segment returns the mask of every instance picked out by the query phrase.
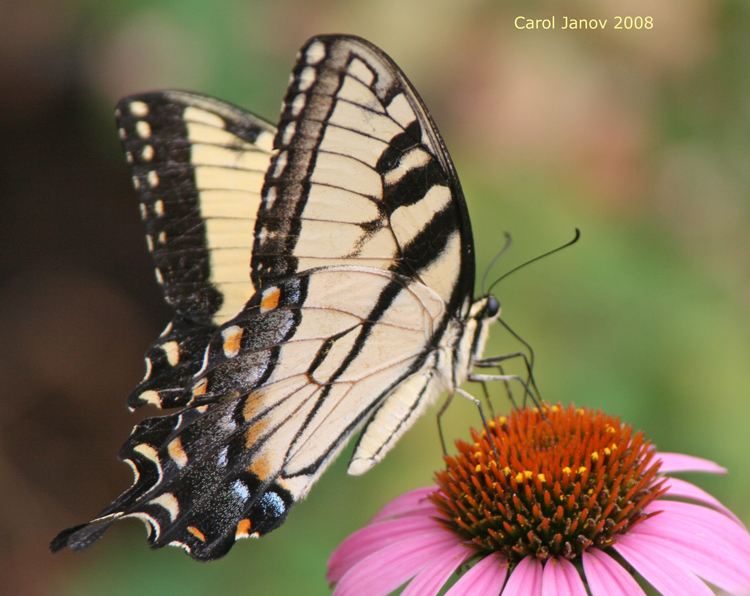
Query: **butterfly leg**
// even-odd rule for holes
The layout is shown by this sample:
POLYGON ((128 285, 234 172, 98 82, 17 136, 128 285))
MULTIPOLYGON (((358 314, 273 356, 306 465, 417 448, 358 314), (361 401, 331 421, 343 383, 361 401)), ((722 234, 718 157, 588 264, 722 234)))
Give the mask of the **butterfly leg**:
MULTIPOLYGON (((474 362, 474 366, 481 368, 496 368, 500 371, 500 376, 506 376, 500 363, 515 358, 523 358, 527 374, 525 386, 526 390, 526 395, 532 394, 532 399, 536 404, 539 400, 539 391, 533 375, 533 354, 531 361, 523 351, 511 354, 488 358, 474 362), (533 395, 529 390, 528 387, 533 387, 534 391, 533 395)), ((508 380, 504 381, 507 393, 514 406, 517 407, 512 395, 508 380)))
MULTIPOLYGON (((494 408, 491 401, 487 385, 484 381, 481 384, 483 390, 484 396, 488 406, 491 415, 494 419, 495 415, 494 408)), ((513 398, 508 390, 510 400, 514 403, 513 398)), ((501 374, 503 374, 502 368, 500 370, 501 374)), ((507 383, 506 385, 506 389, 509 389, 507 383)))
POLYGON ((475 404, 479 411, 487 438, 491 445, 496 459, 499 461, 499 457, 494 443, 491 439, 491 435, 483 409, 480 401, 470 394, 460 388, 456 388, 455 392, 475 404))
POLYGON ((480 383, 494 381, 501 381, 506 383, 510 381, 517 381, 524 387, 526 394, 530 396, 532 400, 537 407, 541 407, 536 393, 530 387, 536 387, 532 376, 530 384, 518 375, 509 375, 501 374, 497 375, 475 374, 469 374, 468 380, 472 382, 478 382, 480 383))
POLYGON ((500 356, 480 359, 474 362, 474 366, 489 368, 496 366, 498 363, 517 358, 522 358, 528 371, 530 371, 532 367, 531 363, 524 351, 500 356))
POLYGON ((447 398, 443 405, 441 407, 437 414, 437 420, 439 435, 444 456, 447 455, 446 445, 442 428, 442 416, 447 409, 451 402, 453 398, 454 394, 452 392, 447 398))
MULTIPOLYGON (((519 356, 521 354, 512 354, 514 355, 503 356, 475 362, 474 365, 480 368, 496 368, 499 372, 499 374, 504 376, 505 372, 500 362, 506 359, 519 356)), ((505 381, 504 384, 506 391, 506 393, 514 408, 518 407, 514 398, 509 381, 505 381)), ((494 411, 492 408, 486 381, 482 381, 481 385, 484 391, 485 396, 494 416, 494 411)))

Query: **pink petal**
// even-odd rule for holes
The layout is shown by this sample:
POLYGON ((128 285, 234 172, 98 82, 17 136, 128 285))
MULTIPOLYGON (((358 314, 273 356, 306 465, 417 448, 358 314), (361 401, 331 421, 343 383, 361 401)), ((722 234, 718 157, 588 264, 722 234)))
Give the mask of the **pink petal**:
POLYGON ((744 527, 712 509, 692 504, 659 499, 643 509, 648 513, 661 510, 660 514, 642 523, 652 522, 670 523, 676 526, 691 527, 697 534, 707 534, 728 541, 745 556, 750 556, 750 536, 744 527), (659 521, 660 517, 665 518, 659 521))
POLYGON ((618 537, 618 542, 612 547, 630 564, 653 586, 665 596, 713 596, 712 590, 693 573, 675 562, 671 554, 661 549, 652 547, 637 536, 629 534, 618 537))
POLYGON ((706 504, 718 510, 739 524, 742 523, 732 512, 711 495, 694 485, 685 481, 675 478, 670 477, 666 481, 665 485, 669 490, 663 498, 683 498, 688 499, 706 504))
POLYGON ((594 548, 589 548, 583 552, 583 570, 592 596, 647 596, 631 574, 626 571, 618 562, 601 550, 594 548))
POLYGON ((696 506, 692 508, 703 509, 704 515, 700 524, 685 516, 666 511, 645 521, 634 528, 629 534, 656 545, 663 550, 672 552, 671 558, 722 589, 734 592, 740 592, 750 588, 750 552, 742 549, 742 545, 733 540, 728 539, 727 535, 715 531, 712 522, 718 519, 720 523, 729 521, 716 511, 696 506))
POLYGON ((663 462, 659 473, 670 473, 691 471, 692 472, 702 472, 724 474, 728 473, 726 469, 709 460, 692 456, 676 453, 665 453, 659 452, 656 457, 663 462))
POLYGON ((587 596, 587 592, 577 570, 573 564, 565 559, 552 557, 545 562, 542 580, 542 596, 587 596))
POLYGON ((660 551, 673 562, 691 571, 720 588, 732 592, 740 592, 750 587, 750 564, 727 549, 728 543, 709 539, 685 532, 680 532, 678 528, 664 535, 653 535, 635 531, 636 527, 630 534, 637 543, 639 548, 652 548, 656 551, 660 551))
POLYGON ((533 556, 527 556, 513 569, 502 593, 502 596, 541 596, 542 588, 543 567, 541 562, 533 556))
POLYGON ((328 572, 326 577, 329 582, 339 581, 347 571, 356 564, 374 553, 384 548, 408 538, 425 534, 434 534, 438 537, 450 534, 431 518, 423 516, 392 520, 366 526, 349 536, 337 547, 328 560, 328 572))
POLYGON ((377 552, 356 564, 341 578, 334 592, 334 596, 386 596, 418 573, 432 562, 434 558, 452 549, 457 543, 458 537, 444 531, 437 535, 433 533, 414 537, 399 542, 377 552))
POLYGON ((373 523, 387 519, 425 510, 434 509, 437 511, 437 507, 426 498, 437 490, 435 486, 415 489, 403 494, 386 504, 373 518, 370 523, 373 523))
POLYGON ((508 561, 503 557, 495 553, 486 557, 478 562, 470 569, 448 590, 444 596, 473 596, 486 594, 495 595, 500 593, 506 578, 508 569, 508 561))
POLYGON ((435 596, 457 568, 476 553, 470 548, 461 543, 437 557, 414 578, 403 591, 401 596, 435 596))

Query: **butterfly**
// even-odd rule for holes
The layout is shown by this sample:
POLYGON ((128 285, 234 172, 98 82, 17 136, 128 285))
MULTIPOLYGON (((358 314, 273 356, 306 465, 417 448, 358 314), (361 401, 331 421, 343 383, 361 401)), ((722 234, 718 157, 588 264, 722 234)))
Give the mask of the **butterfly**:
POLYGON ((176 411, 138 423, 118 455, 134 469, 135 483, 91 522, 62 531, 51 544, 54 552, 67 546, 77 551, 96 541, 118 518, 137 517, 145 522, 152 547, 180 546, 197 560, 213 560, 226 554, 238 538, 261 536, 277 527, 358 429, 362 429, 347 470, 359 476, 380 461, 421 414, 444 392, 453 395, 464 381, 490 377, 471 373, 491 360, 481 360, 490 325, 500 317, 500 303, 490 294, 474 301, 475 261, 471 227, 463 192, 444 143, 420 97, 397 65, 373 44, 354 36, 324 35, 311 38, 298 54, 277 128, 243 110, 207 96, 176 91, 140 94, 121 100, 115 114, 156 267, 156 278, 176 316, 146 354, 147 375, 127 400, 131 409, 147 404, 176 411))

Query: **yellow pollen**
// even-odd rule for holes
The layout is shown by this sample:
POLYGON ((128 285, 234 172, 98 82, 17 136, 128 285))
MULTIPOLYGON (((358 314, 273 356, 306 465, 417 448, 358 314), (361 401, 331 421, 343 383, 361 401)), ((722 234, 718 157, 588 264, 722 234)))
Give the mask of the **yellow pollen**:
POLYGON ((509 477, 510 476, 512 472, 510 468, 508 467, 504 467, 502 470, 503 475, 507 477, 509 477))
POLYGON ((578 474, 581 475, 587 471, 587 468, 583 466, 580 466, 578 470, 578 474))
POLYGON ((474 456, 476 459, 480 459, 482 455, 482 453, 478 451, 476 452, 475 452, 474 456))
POLYGON ((482 469, 481 465, 478 464, 475 468, 475 472, 478 473, 482 471, 482 469))
POLYGON ((515 478, 515 479, 517 483, 521 483, 522 482, 524 477, 522 473, 518 473, 515 478))
POLYGON ((616 429, 615 428, 611 426, 607 426, 606 428, 606 432, 610 434, 614 434, 616 431, 616 429))
POLYGON ((532 472, 528 470, 524 472, 524 477, 525 475, 526 479, 532 479, 533 477, 533 472, 532 472))
POLYGON ((599 455, 597 452, 593 452, 591 455, 591 460, 594 462, 598 461, 599 457, 599 455))
POLYGON ((503 416, 499 418, 499 423, 503 426, 507 424, 507 418, 503 416))
POLYGON ((550 408, 553 413, 556 413, 560 411, 559 407, 556 405, 554 405, 550 408))
POLYGON ((540 473, 540 474, 537 475, 537 477, 542 483, 546 483, 546 479, 545 475, 540 473))
POLYGON ((488 426, 490 429, 494 429, 496 426, 496 422, 495 424, 494 420, 490 420, 489 422, 488 420, 488 426))
POLYGON ((562 470, 563 473, 567 475, 568 475, 571 473, 571 469, 569 467, 565 466, 562 470))
POLYGON ((611 448, 612 451, 614 451, 618 449, 617 445, 615 444, 613 444, 611 448))
POLYGON ((607 456, 611 455, 611 450, 608 448, 604 448, 604 454, 607 456))

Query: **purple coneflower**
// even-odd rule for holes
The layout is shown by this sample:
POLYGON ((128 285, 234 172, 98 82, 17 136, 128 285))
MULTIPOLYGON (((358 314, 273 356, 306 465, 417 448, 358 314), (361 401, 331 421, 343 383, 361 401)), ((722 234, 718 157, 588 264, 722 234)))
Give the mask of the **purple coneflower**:
POLYGON ((726 470, 707 460, 678 454, 657 453, 641 432, 599 411, 544 405, 544 417, 538 408, 518 410, 489 423, 492 446, 485 432, 472 431, 473 443, 457 441, 458 455, 446 458, 447 469, 436 473, 437 487, 418 488, 388 503, 367 526, 347 538, 329 558, 327 579, 337 584, 334 596, 385 596, 410 580, 401 596, 435 596, 455 572, 472 564, 444 596, 494 595, 646 596, 632 575, 636 572, 665 596, 714 595, 704 580, 731 594, 746 594, 750 586, 750 535, 738 519, 714 498, 690 483, 663 475, 672 472, 695 471, 722 473, 726 470))

